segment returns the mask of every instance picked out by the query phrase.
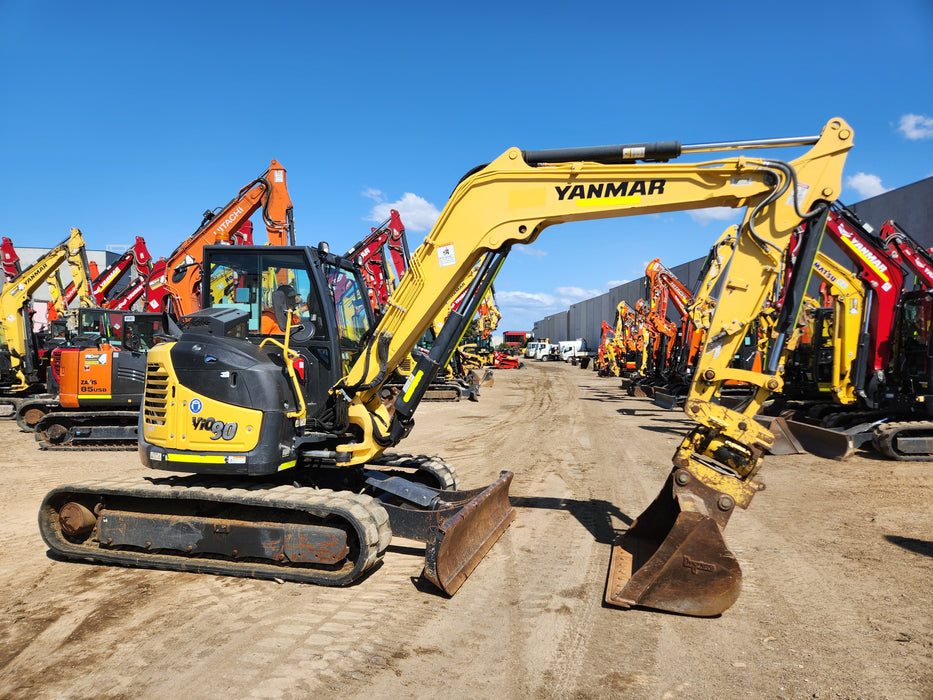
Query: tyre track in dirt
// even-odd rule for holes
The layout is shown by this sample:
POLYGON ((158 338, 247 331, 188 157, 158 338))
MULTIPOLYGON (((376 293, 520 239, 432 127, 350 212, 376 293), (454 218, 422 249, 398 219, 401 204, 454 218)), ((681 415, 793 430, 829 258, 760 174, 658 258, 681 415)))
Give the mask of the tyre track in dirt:
MULTIPOLYGON (((517 472, 511 493, 518 514, 515 522, 434 624, 421 628, 416 647, 450 651, 454 644, 466 645, 472 657, 482 659, 488 671, 468 685, 455 668, 445 672, 452 688, 468 688, 479 697, 568 697, 584 687, 599 694, 602 681, 611 681, 601 690, 622 691, 643 683, 641 675, 598 674, 594 684, 593 645, 599 650, 603 633, 598 630, 630 613, 601 606, 615 519, 613 500, 619 488, 617 471, 599 467, 627 450, 635 458, 623 429, 605 435, 602 427, 625 401, 603 396, 594 401, 581 400, 591 390, 582 376, 568 375, 569 366, 545 364, 511 377, 531 384, 522 386, 523 398, 513 403, 510 392, 502 397, 508 407, 503 415, 490 416, 489 436, 483 439, 484 448, 466 456, 456 448, 473 444, 474 437, 449 441, 444 458, 456 462, 462 476, 495 453, 517 472), (499 619, 492 635, 472 624, 474 619, 499 619), (463 639, 454 641, 446 630, 468 630, 463 639), (525 445, 533 460, 519 454, 525 445)), ((628 656, 647 668, 655 662, 660 626, 641 624, 628 656)), ((429 672, 430 659, 407 659, 400 664, 398 678, 413 678, 429 672)), ((385 696, 413 691, 411 686, 383 675, 373 679, 385 696)), ((637 499, 653 487, 646 484, 638 489, 637 499)), ((372 691, 360 688, 353 696, 369 695, 372 691)), ((658 485, 667 471, 661 467, 658 485)))
POLYGON ((858 457, 840 465, 804 455, 767 459, 762 474, 769 488, 733 517, 725 536, 746 574, 740 600, 720 618, 700 619, 605 607, 601 604, 612 537, 649 504, 666 478, 678 440, 691 424, 683 415, 625 395, 616 382, 564 364, 533 364, 526 370, 496 371, 496 382, 476 403, 426 404, 401 451, 442 455, 457 468, 465 489, 491 482, 502 468, 516 472, 512 493, 518 517, 455 596, 449 600, 420 580, 424 547, 400 539, 392 544, 380 569, 354 587, 334 589, 191 574, 83 565, 49 560, 34 523, 43 493, 59 483, 113 474, 146 473, 129 454, 57 455, 37 452, 30 437, 0 428, 0 486, 10 497, 0 551, 0 696, 14 698, 216 696, 298 698, 321 694, 366 698, 435 697, 440 693, 470 697, 613 698, 713 697, 933 698, 933 648, 928 585, 933 568, 929 465, 900 466, 858 457))

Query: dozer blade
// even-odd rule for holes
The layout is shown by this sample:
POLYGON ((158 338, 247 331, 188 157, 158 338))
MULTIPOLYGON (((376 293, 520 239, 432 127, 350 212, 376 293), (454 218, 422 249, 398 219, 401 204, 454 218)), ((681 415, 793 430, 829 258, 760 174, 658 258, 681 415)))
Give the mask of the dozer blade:
POLYGON ((784 423, 788 431, 802 447, 808 453, 825 458, 839 460, 845 460, 854 454, 858 448, 871 440, 872 435, 870 431, 861 434, 859 430, 842 430, 827 428, 786 418, 784 423))
POLYGON ((454 595, 515 517, 515 513, 509 501, 508 491, 513 476, 512 472, 503 472, 499 479, 465 504, 455 513, 432 529, 433 536, 426 544, 425 577, 449 595, 454 595))
POLYGON ((674 409, 683 406, 685 399, 685 395, 662 389, 655 388, 653 395, 653 404, 665 409, 674 409))
MULTIPOLYGON (((626 608, 637 606, 687 615, 706 617, 720 615, 736 601, 740 592, 742 575, 738 562, 726 545, 721 532, 729 515, 717 511, 716 501, 720 494, 692 478, 686 486, 676 486, 673 471, 658 496, 613 546, 605 597, 606 604, 626 608)), ((690 475, 682 470, 675 470, 677 474, 690 475)))
POLYGON ((494 374, 490 369, 485 369, 481 372, 478 370, 471 370, 471 383, 480 387, 494 387, 494 374))
POLYGON ((402 480, 379 477, 368 471, 368 483, 383 491, 402 498, 404 502, 380 497, 387 512, 393 536, 426 542, 424 576, 448 595, 454 595, 515 517, 515 513, 509 501, 508 491, 513 476, 512 472, 502 472, 498 480, 486 487, 466 491, 440 490, 402 480))

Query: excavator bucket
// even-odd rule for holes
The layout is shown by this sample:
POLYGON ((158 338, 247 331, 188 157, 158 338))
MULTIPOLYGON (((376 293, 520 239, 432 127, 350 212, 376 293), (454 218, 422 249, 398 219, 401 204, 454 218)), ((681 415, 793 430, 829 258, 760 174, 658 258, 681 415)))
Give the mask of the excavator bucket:
POLYGON ((492 371, 488 369, 483 370, 471 370, 470 373, 471 376, 470 383, 480 387, 494 387, 494 375, 492 371))
POLYGON ((724 501, 722 495, 699 482, 684 470, 675 469, 670 476, 658 496, 613 546, 605 597, 606 604, 626 608, 636 606, 694 616, 706 617, 720 615, 737 600, 741 587, 741 570, 735 556, 727 547, 722 535, 729 513, 716 506, 724 501))
MULTIPOLYGON (((508 493, 513 476, 512 472, 502 472, 498 480, 486 487, 462 491, 444 491, 404 482, 406 503, 384 502, 393 535, 424 542, 426 546, 424 576, 448 595, 454 595, 515 517, 515 512, 510 503, 508 493), (413 502, 422 505, 423 509, 412 507, 413 502)), ((389 480, 381 479, 378 487, 391 492, 396 492, 389 480)))

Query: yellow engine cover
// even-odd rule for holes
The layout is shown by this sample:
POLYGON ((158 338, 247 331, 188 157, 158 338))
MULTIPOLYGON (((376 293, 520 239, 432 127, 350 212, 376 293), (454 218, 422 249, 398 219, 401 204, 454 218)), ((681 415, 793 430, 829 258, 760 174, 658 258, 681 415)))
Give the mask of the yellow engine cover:
POLYGON ((175 343, 162 343, 149 351, 146 384, 143 405, 143 437, 146 442, 163 448, 199 452, 246 453, 257 446, 264 416, 261 411, 223 403, 198 394, 180 384, 172 366, 169 354, 175 343))

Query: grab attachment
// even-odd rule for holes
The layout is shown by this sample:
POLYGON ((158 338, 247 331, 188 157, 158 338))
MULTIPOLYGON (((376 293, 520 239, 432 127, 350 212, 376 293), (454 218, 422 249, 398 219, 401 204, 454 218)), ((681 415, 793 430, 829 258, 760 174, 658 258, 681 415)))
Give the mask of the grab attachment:
POLYGON ((731 606, 739 597, 742 575, 738 562, 725 543, 722 532, 736 504, 732 497, 706 485, 685 469, 674 468, 657 497, 613 546, 605 597, 606 604, 626 608, 638 606, 682 614, 705 617, 719 615, 731 606))

